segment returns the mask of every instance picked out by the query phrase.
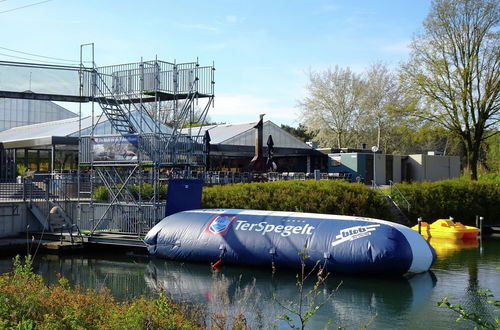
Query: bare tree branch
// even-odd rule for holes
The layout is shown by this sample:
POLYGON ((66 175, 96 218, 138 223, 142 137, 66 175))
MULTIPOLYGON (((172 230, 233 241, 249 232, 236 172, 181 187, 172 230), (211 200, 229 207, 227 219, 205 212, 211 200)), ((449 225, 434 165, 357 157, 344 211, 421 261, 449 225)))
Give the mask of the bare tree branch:
POLYGON ((486 135, 492 135, 487 130, 498 131, 499 118, 500 72, 500 34, 498 30, 500 19, 500 5, 498 0, 434 0, 429 14, 424 23, 424 32, 415 38, 411 46, 412 52, 410 61, 402 67, 403 79, 407 80, 416 93, 422 96, 428 111, 417 114, 422 117, 434 121, 462 138, 466 150, 467 164, 473 179, 477 179, 477 166, 481 144, 486 135))

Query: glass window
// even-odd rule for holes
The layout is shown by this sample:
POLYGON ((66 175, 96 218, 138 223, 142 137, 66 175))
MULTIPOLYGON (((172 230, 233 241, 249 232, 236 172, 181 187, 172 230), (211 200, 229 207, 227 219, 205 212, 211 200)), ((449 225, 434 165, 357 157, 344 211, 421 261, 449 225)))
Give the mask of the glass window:
POLYGON ((28 150, 28 169, 30 170, 37 171, 38 169, 38 151, 36 150, 28 150))
POLYGON ((46 150, 40 150, 39 153, 39 171, 48 172, 50 167, 50 151, 46 150))

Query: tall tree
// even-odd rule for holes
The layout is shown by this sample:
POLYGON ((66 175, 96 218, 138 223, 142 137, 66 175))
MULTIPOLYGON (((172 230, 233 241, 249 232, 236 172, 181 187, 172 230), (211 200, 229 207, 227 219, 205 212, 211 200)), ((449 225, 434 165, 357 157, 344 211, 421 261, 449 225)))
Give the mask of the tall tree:
POLYGON ((408 83, 410 88, 422 97, 425 111, 420 111, 415 115, 438 123, 461 138, 465 147, 468 168, 472 179, 477 179, 477 166, 482 142, 497 132, 500 118, 500 41, 499 21, 500 9, 499 0, 434 0, 430 12, 423 25, 423 32, 415 37, 411 45, 411 60, 402 68, 404 81, 408 83))
POLYGON ((310 132, 309 131, 305 125, 301 123, 300 122, 297 128, 288 125, 282 124, 281 123, 281 128, 300 140, 304 142, 308 142, 313 140, 315 134, 310 132))
MULTIPOLYGON (((384 129, 389 130, 392 122, 392 114, 391 109, 397 106, 399 98, 399 86, 397 77, 391 72, 387 66, 380 62, 374 64, 365 72, 364 77, 365 85, 361 105, 363 119, 362 123, 365 128, 372 127, 376 130, 376 143, 377 147, 381 147, 382 134, 384 129)), ((385 134, 387 138, 389 134, 385 134)))
POLYGON ((311 131, 317 133, 316 138, 322 143, 328 145, 335 145, 339 148, 343 147, 349 143, 353 132, 353 128, 358 118, 362 92, 362 79, 348 68, 344 69, 337 66, 335 68, 320 72, 310 72, 309 79, 309 84, 307 87, 308 95, 302 100, 298 102, 301 109, 301 116, 305 124, 311 131))

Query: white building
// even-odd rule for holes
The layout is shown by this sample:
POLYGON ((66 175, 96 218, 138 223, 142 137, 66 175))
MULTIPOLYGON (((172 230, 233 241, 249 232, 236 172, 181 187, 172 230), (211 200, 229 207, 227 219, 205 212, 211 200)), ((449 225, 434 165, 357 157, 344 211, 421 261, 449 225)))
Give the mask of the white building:
POLYGON ((3 131, 13 127, 23 126, 27 125, 58 120, 77 117, 78 115, 50 101, 45 101, 26 99, 14 99, 8 98, 6 99, 0 98, 0 131, 3 131))

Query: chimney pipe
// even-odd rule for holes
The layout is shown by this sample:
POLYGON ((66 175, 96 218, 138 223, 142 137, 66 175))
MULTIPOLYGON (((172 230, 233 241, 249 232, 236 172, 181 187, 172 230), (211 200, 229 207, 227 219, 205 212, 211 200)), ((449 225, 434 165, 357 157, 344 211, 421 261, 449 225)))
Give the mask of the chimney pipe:
POLYGON ((249 165, 251 171, 265 171, 265 164, 263 156, 263 118, 265 114, 261 114, 260 119, 256 126, 253 127, 257 129, 255 137, 255 154, 249 165))

